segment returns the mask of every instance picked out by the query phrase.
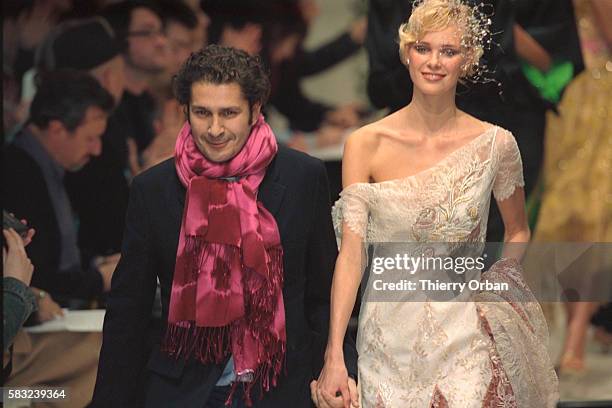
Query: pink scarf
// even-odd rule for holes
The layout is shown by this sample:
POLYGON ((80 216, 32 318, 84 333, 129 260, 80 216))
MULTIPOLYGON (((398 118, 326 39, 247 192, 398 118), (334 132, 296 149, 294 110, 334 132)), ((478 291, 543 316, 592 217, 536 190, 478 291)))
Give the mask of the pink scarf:
POLYGON ((172 287, 168 323, 163 349, 172 356, 195 357, 204 363, 220 363, 231 353, 235 365, 236 381, 244 383, 246 404, 251 405, 250 390, 259 379, 265 392, 275 385, 283 364, 286 342, 284 306, 282 293, 283 275, 283 255, 278 228, 274 218, 257 199, 257 192, 266 170, 278 150, 274 133, 260 115, 241 151, 227 163, 208 162, 194 142, 189 124, 185 123, 178 136, 175 153, 175 163, 178 176, 187 189, 172 287))

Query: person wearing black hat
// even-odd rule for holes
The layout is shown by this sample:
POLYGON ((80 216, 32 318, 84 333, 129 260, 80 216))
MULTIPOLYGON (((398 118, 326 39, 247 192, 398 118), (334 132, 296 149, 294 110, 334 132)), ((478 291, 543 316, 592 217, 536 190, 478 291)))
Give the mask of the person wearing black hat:
POLYGON ((117 104, 123 93, 125 85, 124 62, 120 54, 121 49, 113 30, 107 21, 99 16, 90 19, 65 21, 56 28, 48 37, 37 53, 37 62, 38 68, 48 71, 66 68, 88 71, 113 97, 117 104))
MULTIPOLYGON (((67 175, 65 182, 72 206, 79 220, 79 232, 78 241, 84 264, 96 262, 98 256, 114 255, 120 251, 124 216, 127 209, 129 189, 127 173, 129 159, 127 142, 128 134, 119 117, 113 112, 109 117, 107 129, 102 137, 102 154, 92 159, 83 169, 67 175)), ((88 19, 66 21, 56 28, 38 51, 37 63, 39 71, 50 71, 67 68, 88 72, 112 95, 116 106, 119 102, 124 91, 125 80, 124 61, 121 55, 121 45, 109 23, 102 16, 88 19)))

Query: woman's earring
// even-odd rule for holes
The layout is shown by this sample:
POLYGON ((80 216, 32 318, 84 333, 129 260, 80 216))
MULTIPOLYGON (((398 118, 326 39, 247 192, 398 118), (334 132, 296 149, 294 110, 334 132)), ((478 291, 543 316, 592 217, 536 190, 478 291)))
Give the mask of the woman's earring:
POLYGON ((409 65, 409 58, 406 59, 406 64, 409 65))

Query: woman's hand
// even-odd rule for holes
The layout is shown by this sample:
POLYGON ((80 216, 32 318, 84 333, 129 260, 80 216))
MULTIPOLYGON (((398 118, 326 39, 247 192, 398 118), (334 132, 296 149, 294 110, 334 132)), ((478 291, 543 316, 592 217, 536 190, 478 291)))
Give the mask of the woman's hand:
POLYGON ((315 405, 319 408, 347 408, 359 406, 357 388, 354 380, 348 377, 348 373, 345 365, 343 359, 328 359, 325 363, 318 380, 311 382, 311 396, 315 405))

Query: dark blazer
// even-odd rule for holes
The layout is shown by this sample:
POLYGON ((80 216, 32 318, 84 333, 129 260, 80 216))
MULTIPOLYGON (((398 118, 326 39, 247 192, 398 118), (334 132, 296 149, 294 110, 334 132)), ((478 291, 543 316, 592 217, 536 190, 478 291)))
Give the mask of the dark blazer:
MULTIPOLYGON (((225 364, 204 365, 196 361, 169 358, 155 347, 149 356, 146 350, 146 333, 158 277, 161 289, 163 327, 167 320, 176 253, 186 190, 179 181, 174 166, 174 159, 170 159, 152 168, 134 179, 131 188, 121 260, 113 278, 104 325, 104 336, 93 402, 94 407, 186 407, 202 407, 221 374, 225 364), (144 390, 138 385, 145 381, 144 390)), ((259 198, 275 218, 279 228, 284 252, 284 298, 287 338, 286 373, 282 373, 278 385, 263 396, 262 401, 255 395, 256 407, 311 407, 309 382, 317 376, 321 366, 328 331, 331 282, 337 251, 331 219, 327 178, 323 164, 318 160, 281 146, 278 153, 269 167, 259 189, 259 198)), ((354 341, 346 340, 345 355, 350 375, 355 376, 357 359, 354 341)))
POLYGON ((42 289, 50 293, 55 300, 62 302, 74 298, 89 299, 101 293, 103 284, 100 274, 94 269, 85 269, 77 268, 67 271, 59 271, 59 267, 61 251, 61 239, 59 227, 49 192, 41 168, 28 153, 11 143, 4 151, 3 170, 4 177, 3 192, 4 208, 13 213, 20 219, 26 219, 29 225, 36 230, 35 236, 26 249, 27 253, 35 268, 30 286, 42 289))

